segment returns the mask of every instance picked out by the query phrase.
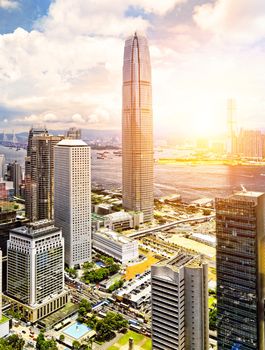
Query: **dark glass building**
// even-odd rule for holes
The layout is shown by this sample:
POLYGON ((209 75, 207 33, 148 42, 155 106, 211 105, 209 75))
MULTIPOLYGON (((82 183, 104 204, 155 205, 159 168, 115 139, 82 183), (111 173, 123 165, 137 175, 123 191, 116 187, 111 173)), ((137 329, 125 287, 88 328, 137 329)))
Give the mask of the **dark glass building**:
POLYGON ((264 284, 265 262, 265 250, 264 246, 265 238, 265 194, 258 192, 249 192, 244 190, 224 199, 220 198, 216 198, 216 224, 217 246, 217 328, 218 350, 229 350, 233 349, 248 350, 264 350, 264 284))

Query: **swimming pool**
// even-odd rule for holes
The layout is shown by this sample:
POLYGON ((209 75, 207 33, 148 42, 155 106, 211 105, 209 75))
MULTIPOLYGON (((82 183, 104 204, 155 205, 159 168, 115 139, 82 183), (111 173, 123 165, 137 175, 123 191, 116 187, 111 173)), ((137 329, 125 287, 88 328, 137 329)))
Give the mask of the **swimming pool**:
POLYGON ((64 330, 63 329, 63 333, 75 339, 79 339, 84 336, 84 335, 90 331, 91 331, 91 328, 82 323, 76 322, 75 323, 69 326, 64 330))

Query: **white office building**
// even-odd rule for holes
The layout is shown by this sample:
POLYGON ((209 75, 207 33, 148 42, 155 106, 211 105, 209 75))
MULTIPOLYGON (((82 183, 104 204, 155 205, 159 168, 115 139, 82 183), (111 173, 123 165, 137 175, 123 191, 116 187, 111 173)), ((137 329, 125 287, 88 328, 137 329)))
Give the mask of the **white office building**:
POLYGON ((151 266, 151 291, 152 323, 152 350, 209 350, 208 338, 209 337, 208 330, 209 325, 208 316, 208 265, 186 254, 181 253, 169 262, 151 266))
POLYGON ((68 294, 64 289, 64 241, 61 230, 54 226, 53 221, 44 220, 16 228, 11 230, 9 240, 7 246, 7 295, 11 306, 15 304, 29 321, 34 322, 65 305, 68 298, 68 294))
POLYGON ((93 248, 101 252, 110 256, 119 261, 123 264, 127 264, 130 261, 138 259, 138 242, 111 230, 104 230, 98 231, 93 233, 93 248))
POLYGON ((55 222, 57 226, 62 228, 63 236, 65 240, 65 261, 68 266, 75 266, 87 261, 91 260, 91 183, 90 160, 90 147, 82 140, 67 139, 59 142, 55 147, 55 169, 54 192, 55 196, 54 201, 54 208, 55 222))

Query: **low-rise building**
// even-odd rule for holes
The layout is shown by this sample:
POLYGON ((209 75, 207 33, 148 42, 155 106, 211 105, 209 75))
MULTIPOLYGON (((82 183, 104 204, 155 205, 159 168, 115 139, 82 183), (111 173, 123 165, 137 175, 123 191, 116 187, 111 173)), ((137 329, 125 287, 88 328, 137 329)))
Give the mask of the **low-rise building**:
POLYGON ((138 259, 138 242, 127 237, 114 231, 110 230, 102 230, 93 233, 93 248, 101 252, 110 256, 119 261, 123 264, 127 264, 130 261, 138 259))
POLYGON ((123 211, 118 211, 120 212, 116 212, 104 216, 104 225, 105 227, 110 229, 111 230, 124 229, 122 230, 133 228, 134 224, 133 221, 133 217, 130 213, 123 211))

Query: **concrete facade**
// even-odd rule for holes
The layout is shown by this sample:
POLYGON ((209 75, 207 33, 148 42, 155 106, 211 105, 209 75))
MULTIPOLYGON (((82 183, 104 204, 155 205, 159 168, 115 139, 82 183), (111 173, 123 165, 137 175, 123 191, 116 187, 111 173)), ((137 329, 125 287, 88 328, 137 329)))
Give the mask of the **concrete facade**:
POLYGON ((209 350, 209 345, 208 340, 209 336, 208 323, 208 268, 207 264, 203 263, 198 259, 194 260, 192 256, 180 254, 167 264, 159 264, 151 267, 151 294, 152 316, 152 338, 153 350, 209 350))

